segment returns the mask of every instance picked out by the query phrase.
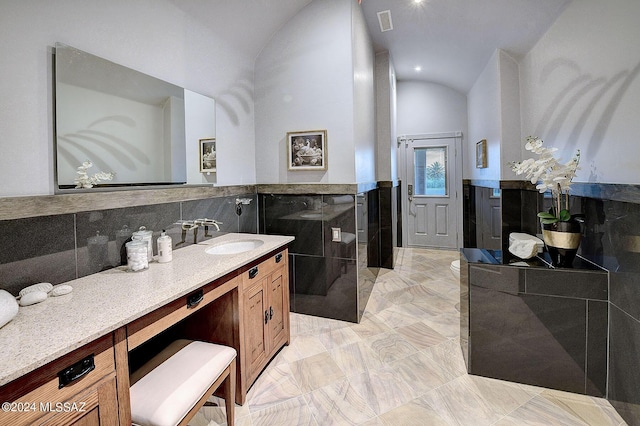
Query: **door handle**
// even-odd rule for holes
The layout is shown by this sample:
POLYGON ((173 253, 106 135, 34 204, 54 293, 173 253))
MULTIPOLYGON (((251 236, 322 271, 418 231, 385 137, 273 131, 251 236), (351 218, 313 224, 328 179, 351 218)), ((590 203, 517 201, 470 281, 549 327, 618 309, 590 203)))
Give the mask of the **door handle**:
POLYGON ((269 309, 269 320, 271 320, 273 318, 274 312, 272 305, 269 309))
POLYGON ((266 309, 264 313, 265 315, 265 324, 267 324, 269 320, 269 311, 267 310, 266 309))
POLYGON ((411 202, 413 198, 413 186, 412 184, 408 184, 408 200, 411 202))

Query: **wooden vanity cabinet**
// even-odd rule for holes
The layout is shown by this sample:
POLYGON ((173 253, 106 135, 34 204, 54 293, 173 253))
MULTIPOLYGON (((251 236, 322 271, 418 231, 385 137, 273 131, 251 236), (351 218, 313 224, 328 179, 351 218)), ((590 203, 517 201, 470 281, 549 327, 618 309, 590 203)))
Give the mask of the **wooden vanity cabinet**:
POLYGON ((109 334, 62 357, 0 388, 3 402, 7 403, 0 412, 0 424, 16 426, 21 425, 119 425, 117 386, 113 334, 109 334), (61 387, 60 373, 67 371, 66 377, 80 376, 61 387))
POLYGON ((288 258, 288 251, 284 250, 264 260, 257 265, 244 269, 242 273, 242 288, 241 297, 242 301, 243 331, 244 354, 242 388, 248 389, 260 373, 280 348, 289 343, 290 338, 289 317, 288 258))

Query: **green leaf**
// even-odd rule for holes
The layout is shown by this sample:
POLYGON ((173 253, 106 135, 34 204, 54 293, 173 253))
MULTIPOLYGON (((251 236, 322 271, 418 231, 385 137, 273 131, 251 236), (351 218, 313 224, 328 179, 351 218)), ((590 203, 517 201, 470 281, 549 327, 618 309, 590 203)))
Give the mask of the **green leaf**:
POLYGON ((544 224, 551 224, 556 223, 560 220, 557 217, 553 216, 554 217, 550 218, 541 219, 541 223, 544 224))
POLYGON ((541 212, 536 215, 541 219, 556 219, 557 222, 557 217, 552 214, 547 212, 541 212))
POLYGON ((568 221, 571 219, 571 215, 569 211, 565 209, 564 209, 560 211, 559 220, 562 221, 568 221))

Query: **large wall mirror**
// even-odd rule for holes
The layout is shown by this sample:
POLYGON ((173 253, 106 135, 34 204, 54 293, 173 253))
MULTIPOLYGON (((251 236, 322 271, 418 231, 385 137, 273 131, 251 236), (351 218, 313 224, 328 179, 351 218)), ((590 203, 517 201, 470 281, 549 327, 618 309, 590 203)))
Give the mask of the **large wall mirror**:
POLYGON ((108 188, 157 185, 178 185, 187 183, 192 170, 198 170, 199 160, 196 155, 198 148, 198 138, 215 138, 215 100, 66 45, 57 42, 55 49, 56 171, 57 192, 75 188, 78 167, 88 160, 94 164, 88 171, 89 176, 99 172, 114 172, 112 181, 104 181, 96 186, 108 188))

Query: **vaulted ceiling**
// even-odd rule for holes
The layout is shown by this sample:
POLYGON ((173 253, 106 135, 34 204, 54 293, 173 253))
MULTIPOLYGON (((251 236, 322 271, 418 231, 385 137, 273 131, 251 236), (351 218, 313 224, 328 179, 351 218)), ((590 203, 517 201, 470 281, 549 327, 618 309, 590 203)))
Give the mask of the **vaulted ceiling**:
MULTIPOLYGON (((496 48, 501 48, 518 59, 527 53, 551 25, 571 0, 422 0, 419 4, 414 0, 361 0, 361 4, 376 51, 386 50, 390 52, 398 80, 423 80, 445 85, 466 94, 487 63, 496 48), (381 32, 377 12, 390 11, 393 30, 381 32), (414 70, 419 66, 421 71, 414 70)), ((219 34, 224 34, 227 42, 255 58, 270 37, 311 0, 173 0, 176 7, 210 25, 219 34)))

